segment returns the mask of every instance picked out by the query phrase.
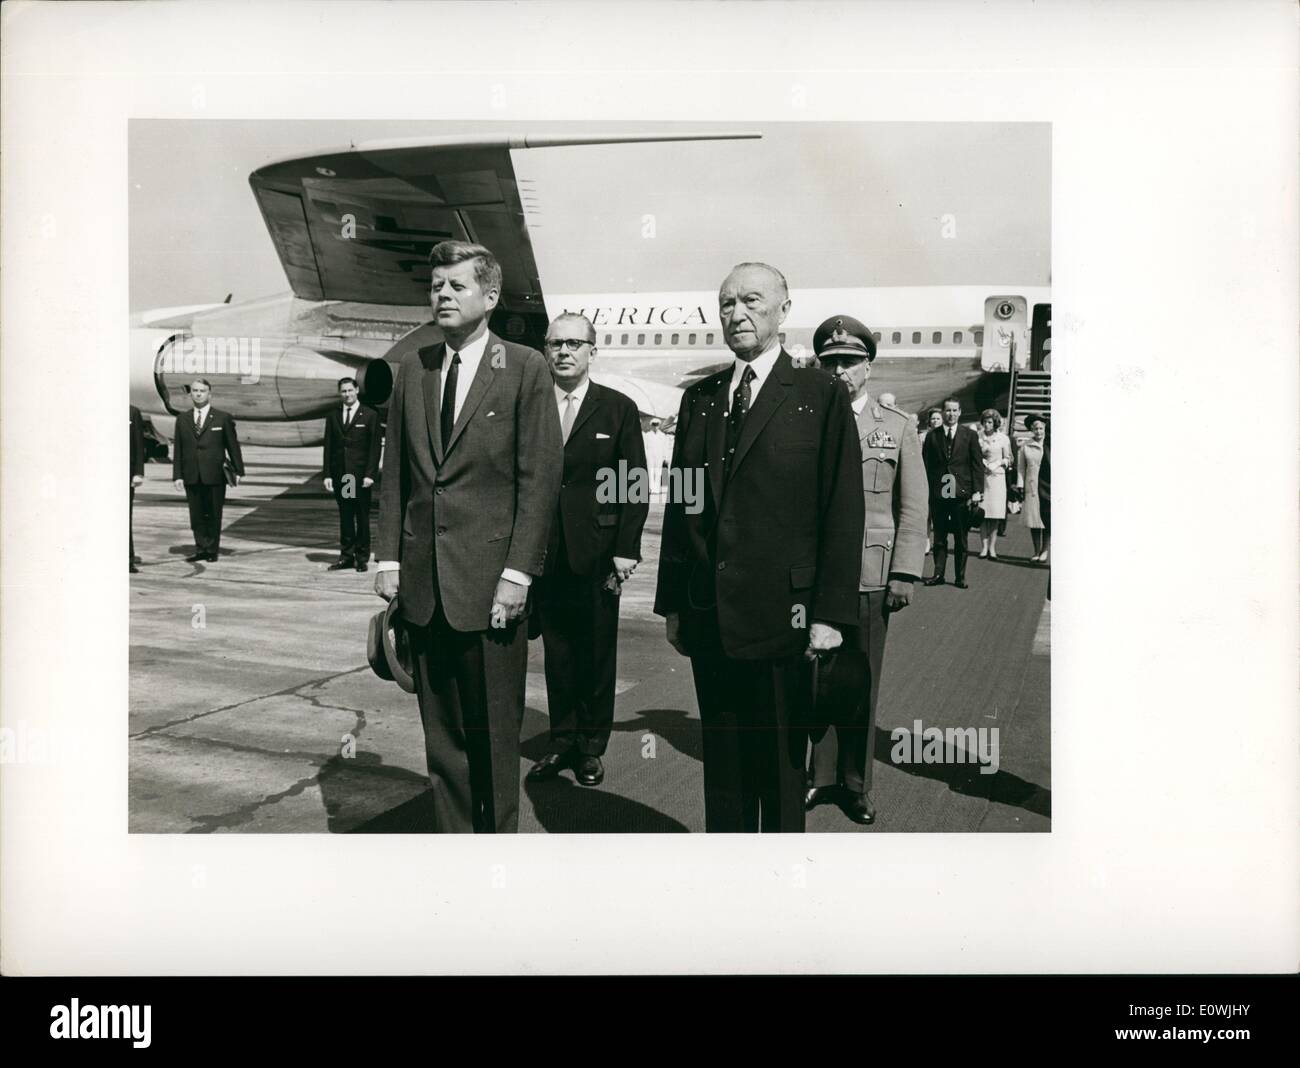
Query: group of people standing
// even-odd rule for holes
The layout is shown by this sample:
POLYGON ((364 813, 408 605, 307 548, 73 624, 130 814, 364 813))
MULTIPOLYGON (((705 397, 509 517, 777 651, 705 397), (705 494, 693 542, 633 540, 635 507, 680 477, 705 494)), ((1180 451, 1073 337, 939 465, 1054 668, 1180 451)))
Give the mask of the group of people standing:
POLYGON ((1050 449, 1047 417, 1032 413, 1024 422, 1031 436, 1017 449, 1004 429, 1002 416, 994 409, 982 410, 978 430, 960 424, 961 406, 955 398, 947 398, 941 407, 926 412, 924 455, 931 489, 931 516, 935 573, 926 585, 940 585, 945 582, 948 534, 954 535, 955 586, 966 589, 967 530, 978 516, 981 540, 980 559, 998 560, 997 539, 1006 533, 1008 516, 1020 513, 1034 543, 1032 561, 1047 563, 1050 540, 1050 503, 1045 505, 1044 463, 1050 476, 1050 449))
MULTIPOLYGON (((646 467, 639 417, 631 400, 587 379, 597 336, 586 317, 567 313, 550 322, 542 353, 500 339, 486 325, 501 292, 501 267, 485 247, 448 240, 432 250, 431 307, 445 340, 408 354, 396 375, 388 413, 378 535, 376 593, 399 601, 424 732, 436 830, 510 833, 518 828, 520 746, 528 636, 542 636, 551 727, 549 749, 527 774, 535 782, 570 771, 584 787, 598 784, 613 714, 619 594, 636 573, 647 506, 634 495, 611 500, 596 491, 603 471, 646 467)), ((742 263, 719 288, 719 315, 733 363, 684 390, 673 441, 672 468, 700 473, 704 501, 671 499, 666 504, 654 603, 670 646, 690 660, 701 720, 705 826, 708 831, 803 831, 805 810, 832 793, 850 819, 864 824, 876 818, 869 791, 874 708, 888 618, 907 605, 924 561, 925 483, 910 415, 868 397, 865 385, 876 349, 869 330, 847 316, 824 323, 815 340, 824 369, 797 367, 778 336, 791 304, 785 278, 769 264, 742 263)))
MULTIPOLYGON (((996 525, 1005 518, 1013 462, 1039 558, 1046 559, 1048 449, 1042 420, 1016 459, 995 412, 985 412, 980 435, 960 423, 960 404, 949 398, 922 442, 911 416, 866 389, 877 348, 871 330, 849 315, 828 318, 813 336, 817 367, 797 365, 779 339, 791 303, 784 275, 766 263, 740 263, 719 287, 719 318, 734 362, 684 390, 673 439, 672 469, 699 472, 704 499, 666 503, 654 603, 669 645, 690 660, 701 721, 705 828, 710 831, 803 831, 806 811, 830 797, 857 824, 876 820, 871 793, 874 724, 889 620, 910 603, 924 566, 927 513, 933 521, 934 585, 944 582, 948 533, 955 535, 956 586, 965 587, 967 509, 984 504, 986 555, 996 557, 996 525)), ((398 603, 423 730, 437 831, 510 832, 518 829, 520 741, 529 637, 542 637, 551 729, 548 750, 527 775, 540 782, 570 770, 583 786, 599 785, 613 717, 620 593, 636 573, 648 507, 638 494, 611 499, 596 490, 610 470, 645 470, 647 460, 637 408, 627 396, 589 381, 597 334, 585 316, 566 312, 549 323, 543 353, 501 339, 487 327, 501 294, 502 268, 484 246, 446 240, 431 250, 431 308, 445 340, 408 353, 397 372, 387 414, 376 550, 376 594, 398 603)), ((339 383, 341 406, 327 418, 326 485, 339 502, 341 554, 334 567, 368 570, 370 491, 378 475, 379 419, 347 377, 339 383)), ((244 472, 232 418, 209 407, 206 383, 194 383, 195 414, 179 417, 174 474, 190 500, 197 559, 216 560, 223 489, 244 472)))

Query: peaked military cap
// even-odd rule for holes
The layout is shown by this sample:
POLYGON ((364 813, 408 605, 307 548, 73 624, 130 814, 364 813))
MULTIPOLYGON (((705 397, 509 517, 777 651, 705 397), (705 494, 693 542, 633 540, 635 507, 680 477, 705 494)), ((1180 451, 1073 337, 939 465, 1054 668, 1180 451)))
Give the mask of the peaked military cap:
POLYGON ((834 316, 824 321, 816 330, 813 340, 814 351, 819 358, 866 358, 869 362, 874 361, 876 354, 876 343, 871 331, 857 319, 849 316, 834 316))

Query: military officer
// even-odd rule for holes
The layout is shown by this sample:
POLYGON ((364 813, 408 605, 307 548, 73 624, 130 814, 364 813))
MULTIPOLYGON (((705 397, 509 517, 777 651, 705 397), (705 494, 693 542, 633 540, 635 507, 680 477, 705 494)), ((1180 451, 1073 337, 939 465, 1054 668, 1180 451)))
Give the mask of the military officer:
POLYGON ((851 821, 863 824, 874 823, 875 811, 871 797, 873 740, 882 664, 890 614, 909 605, 914 585, 922 575, 926 546, 927 484, 913 417, 883 400, 872 401, 866 387, 877 349, 872 334, 860 321, 848 316, 834 316, 823 323, 814 334, 814 348, 820 365, 840 381, 849 394, 859 436, 865 504, 865 520, 858 587, 858 625, 845 631, 842 647, 820 666, 818 681, 819 720, 830 725, 820 740, 815 738, 806 802, 810 809, 823 799, 836 798, 851 821))

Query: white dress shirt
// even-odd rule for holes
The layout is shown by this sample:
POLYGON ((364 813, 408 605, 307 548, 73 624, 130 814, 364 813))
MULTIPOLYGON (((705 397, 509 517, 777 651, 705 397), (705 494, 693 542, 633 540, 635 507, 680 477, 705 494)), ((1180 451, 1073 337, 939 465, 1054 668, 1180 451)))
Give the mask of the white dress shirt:
POLYGON ((200 407, 194 407, 194 424, 197 429, 200 425, 206 426, 208 422, 210 413, 210 402, 200 407))
POLYGON ((359 404, 344 405, 343 422, 345 427, 349 427, 355 417, 359 404))
POLYGON ((864 393, 858 398, 851 401, 851 406, 855 416, 856 417, 860 416, 869 402, 869 394, 864 393))
POLYGON ((574 397, 572 402, 575 421, 577 412, 581 407, 589 388, 590 379, 586 379, 570 393, 567 393, 557 385, 553 387, 556 395, 558 413, 562 426, 566 407, 566 399, 570 396, 574 397))
MULTIPOLYGON (((485 351, 489 335, 486 328, 480 337, 468 343, 461 350, 455 350, 448 342, 442 367, 444 379, 450 369, 453 356, 458 351, 460 359, 455 396, 453 402, 453 424, 460 413, 485 351)), ((519 585, 530 586, 533 576, 512 568, 503 568, 502 577, 519 585)), ((377 571, 400 571, 400 561, 378 561, 377 571)))
MULTIPOLYGON (((460 413, 485 351, 489 333, 485 330, 479 338, 466 344, 464 348, 459 350, 460 364, 457 380, 457 386, 453 404, 453 423, 460 413)), ((450 369, 453 356, 456 351, 448 343, 443 364, 443 374, 444 380, 450 369)))
POLYGON ((732 376, 727 395, 727 410, 729 415, 731 401, 742 380, 745 368, 750 366, 756 375, 751 385, 750 408, 752 408, 763 385, 770 373, 781 351, 779 339, 774 339, 768 347, 759 355, 747 362, 738 358, 734 361, 732 376))

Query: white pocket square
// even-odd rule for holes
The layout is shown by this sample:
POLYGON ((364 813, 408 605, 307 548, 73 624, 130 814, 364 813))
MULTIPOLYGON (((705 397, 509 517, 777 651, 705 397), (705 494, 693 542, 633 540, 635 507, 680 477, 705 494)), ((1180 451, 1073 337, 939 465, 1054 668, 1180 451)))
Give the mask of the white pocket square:
POLYGON ((489 411, 488 413, 487 411, 485 418, 489 418, 493 417, 496 413, 493 411, 489 411))
POLYGON ((605 439, 609 439, 610 435, 598 432, 595 435, 597 440, 605 439))

